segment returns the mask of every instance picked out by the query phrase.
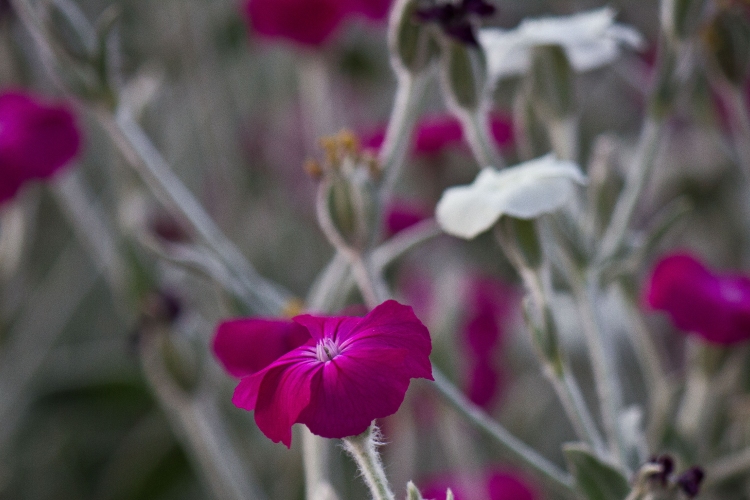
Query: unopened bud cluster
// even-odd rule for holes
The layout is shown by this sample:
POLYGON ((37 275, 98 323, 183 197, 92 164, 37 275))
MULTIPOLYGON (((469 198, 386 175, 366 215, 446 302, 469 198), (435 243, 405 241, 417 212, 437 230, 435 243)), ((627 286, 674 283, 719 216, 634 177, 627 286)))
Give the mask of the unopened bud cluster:
POLYGON ((320 181, 318 201, 318 216, 325 233, 334 244, 343 244, 350 248, 361 249, 365 248, 374 235, 377 226, 378 202, 376 188, 382 173, 379 162, 371 153, 362 149, 357 137, 349 131, 342 131, 335 135, 320 139, 320 145, 324 152, 324 161, 311 160, 307 161, 304 168, 312 177, 320 181))

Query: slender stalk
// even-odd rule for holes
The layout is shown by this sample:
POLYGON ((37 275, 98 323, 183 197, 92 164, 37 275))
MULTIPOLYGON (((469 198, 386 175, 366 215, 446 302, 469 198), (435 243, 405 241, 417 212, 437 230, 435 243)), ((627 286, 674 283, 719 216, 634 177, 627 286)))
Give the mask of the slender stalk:
POLYGON ((119 253, 114 229, 102 215, 101 204, 95 203, 79 172, 75 168, 66 173, 56 180, 54 187, 54 193, 76 234, 89 251, 96 263, 107 280, 111 290, 122 292, 125 280, 125 263, 119 253))
POLYGON ((732 137, 738 160, 746 175, 750 179, 750 116, 748 110, 748 102, 742 90, 734 86, 727 84, 725 91, 727 101, 730 102, 729 109, 732 137))
MULTIPOLYGON (((606 447, 593 418, 586 404, 576 379, 565 360, 548 360, 540 350, 536 348, 537 355, 547 377, 561 402, 565 411, 579 438, 589 443, 598 455, 606 456, 606 447)), ((532 301, 539 312, 539 317, 545 317, 544 311, 549 308, 548 292, 544 284, 541 267, 534 269, 527 265, 520 251, 507 232, 498 230, 496 234, 498 243, 521 277, 532 301)), ((546 328, 553 328, 553 325, 545 325, 546 328)), ((528 325, 530 329, 535 325, 528 325)))
POLYGON ((405 160, 409 152, 411 144, 412 131, 419 114, 420 103, 429 79, 429 73, 423 72, 417 75, 404 71, 400 71, 396 73, 398 83, 392 112, 386 130, 384 140, 379 152, 378 159, 385 176, 381 189, 381 199, 387 199, 393 190, 400 175, 405 160))
POLYGON ((607 261, 616 254, 626 237, 633 216, 643 190, 650 176, 658 146, 663 135, 665 121, 647 117, 642 127, 638 143, 623 191, 618 199, 608 226, 602 238, 602 242, 595 262, 600 264, 607 261))
POLYGON ((380 444, 379 439, 380 439, 379 432, 374 422, 363 434, 342 439, 344 449, 354 458, 365 481, 371 493, 373 500, 395 500, 395 496, 391 490, 377 448, 380 444))
POLYGON ((304 54, 298 61, 298 83, 300 99, 304 113, 304 127, 309 144, 314 144, 317 138, 336 132, 335 105, 336 101, 331 87, 332 85, 330 72, 322 55, 316 54, 304 54))
POLYGON ((320 493, 329 484, 328 479, 330 476, 329 454, 330 456, 330 441, 326 439, 312 434, 306 426, 302 426, 302 447, 305 481, 306 498, 309 500, 317 500, 320 493))
POLYGON ((620 458, 621 465, 627 468, 628 462, 626 449, 618 420, 623 411, 623 398, 619 379, 617 375, 615 360, 612 356, 612 348, 608 344, 605 334, 601 327, 602 323, 598 315, 599 311, 597 304, 598 290, 591 279, 584 281, 583 277, 579 277, 572 280, 573 293, 579 312, 579 316, 589 352, 591 362, 605 430, 611 444, 616 451, 620 458))
POLYGON ((563 118, 557 119, 552 119, 547 125, 548 132, 552 148, 558 158, 577 162, 579 157, 578 136, 578 117, 574 115, 570 115, 563 118))
POLYGON ((474 426, 486 432, 502 445, 530 469, 538 473, 554 484, 569 492, 574 492, 574 482, 571 476, 514 436, 479 407, 473 403, 450 382, 440 370, 433 366, 434 387, 459 414, 474 426))
POLYGON ((68 244, 59 256, 41 284, 29 295, 24 308, 8 334, 3 350, 0 354, 0 419, 4 423, 0 430, 0 450, 9 439, 25 408, 24 399, 29 391, 29 387, 77 309, 98 280, 99 272, 91 269, 91 262, 77 244, 68 244))
POLYGON ((703 487, 707 488, 713 485, 719 484, 724 481, 740 474, 747 474, 750 469, 750 447, 730 455, 725 456, 710 464, 705 467, 706 477, 703 487))
POLYGON ((656 448, 660 447, 660 438, 668 421, 676 389, 675 385, 668 373, 664 362, 664 358, 661 354, 663 350, 655 341, 635 303, 633 297, 626 291, 621 282, 618 287, 621 299, 632 327, 628 329, 642 373, 646 382, 646 389, 648 393, 648 408, 649 412, 647 434, 649 443, 656 448))
POLYGON ((243 284, 252 302, 247 305, 259 312, 267 314, 275 314, 284 309, 291 299, 291 294, 272 282, 260 276, 236 246, 226 237, 203 207, 172 170, 146 135, 127 110, 121 109, 115 118, 103 111, 97 114, 100 122, 128 161, 159 200, 166 206, 178 211, 204 243, 218 255, 243 284))
POLYGON ((471 111, 460 108, 454 109, 453 113, 458 118, 461 123, 465 138, 480 168, 492 166, 498 169, 505 167, 505 162, 501 154, 495 145, 489 129, 489 125, 488 114, 486 110, 486 106, 479 106, 477 110, 471 111))
POLYGON ((165 332, 148 331, 142 336, 139 351, 142 368, 151 387, 160 404, 170 417, 170 421, 175 427, 176 434, 181 440, 196 468, 213 497, 219 500, 241 500, 252 498, 262 500, 266 498, 262 491, 257 487, 249 471, 240 466, 241 462, 234 449, 230 439, 225 433, 222 422, 216 412, 214 401, 207 401, 204 392, 199 390, 195 395, 188 394, 175 384, 164 363, 161 346, 165 332))

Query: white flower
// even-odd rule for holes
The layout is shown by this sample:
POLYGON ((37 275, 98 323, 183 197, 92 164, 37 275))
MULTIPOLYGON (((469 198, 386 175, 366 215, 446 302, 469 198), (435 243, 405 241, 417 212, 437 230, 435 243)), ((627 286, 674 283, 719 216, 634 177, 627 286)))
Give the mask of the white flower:
POLYGON ((587 180, 576 163, 557 159, 550 154, 503 170, 496 170, 490 167, 484 168, 471 185, 453 187, 446 190, 437 205, 436 212, 437 221, 446 233, 466 239, 471 239, 493 226, 503 214, 524 219, 530 219, 556 210, 565 204, 574 193, 574 184, 586 184, 587 180))
POLYGON ((479 33, 479 42, 486 54, 489 74, 492 82, 502 78, 525 73, 530 65, 530 53, 533 46, 548 45, 558 45, 563 48, 573 69, 579 72, 584 72, 608 64, 618 57, 621 44, 636 49, 643 49, 645 41, 639 32, 630 26, 614 23, 615 11, 610 6, 599 9, 567 16, 523 20, 517 28, 508 31, 495 28, 482 29, 479 33))

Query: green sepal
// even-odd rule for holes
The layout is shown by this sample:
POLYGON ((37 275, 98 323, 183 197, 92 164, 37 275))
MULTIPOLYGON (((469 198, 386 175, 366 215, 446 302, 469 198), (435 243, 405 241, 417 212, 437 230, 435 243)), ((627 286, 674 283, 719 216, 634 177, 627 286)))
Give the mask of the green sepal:
POLYGON ((586 500, 623 500, 628 496, 630 489, 628 481, 618 469, 598 458, 588 446, 582 443, 571 443, 563 445, 563 451, 570 473, 574 476, 578 490, 586 500))

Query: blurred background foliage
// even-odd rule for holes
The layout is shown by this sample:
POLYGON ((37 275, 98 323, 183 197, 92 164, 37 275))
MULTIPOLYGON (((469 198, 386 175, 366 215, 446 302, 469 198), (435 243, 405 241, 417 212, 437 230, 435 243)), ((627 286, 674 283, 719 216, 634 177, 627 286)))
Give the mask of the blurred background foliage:
MULTIPOLYGON (((161 400, 145 375, 139 345, 146 336, 170 329, 162 348, 174 352, 172 371, 191 395, 198 377, 212 379, 211 390, 201 395, 192 415, 221 415, 223 439, 232 444, 245 472, 252 471, 269 498, 304 498, 298 443, 289 451, 261 436, 248 413, 230 406, 232 382, 218 370, 208 348, 217 319, 242 313, 212 280, 165 260, 140 244, 132 234, 144 229, 159 238, 181 238, 179 222, 166 214, 130 171, 94 118, 81 107, 79 118, 85 134, 85 152, 73 173, 87 188, 88 207, 115 229, 115 252, 142 272, 124 276, 125 286, 112 288, 111 262, 101 265, 71 220, 77 216, 66 200, 62 179, 53 187, 34 185, 0 212, 0 499, 166 500, 210 497, 183 434, 186 425, 161 400), (156 291, 167 292, 181 303, 175 321, 149 316, 156 291)), ((390 113, 395 84, 388 61, 384 26, 355 20, 321 51, 308 51, 254 37, 245 24, 240 5, 230 0, 74 0, 89 20, 115 12, 123 79, 143 127, 175 171, 260 272, 302 298, 333 252, 317 228, 313 209, 314 184, 301 169, 305 158, 320 156, 316 138, 344 126, 365 135, 382 127, 390 113), (328 71, 333 130, 320 130, 305 113, 305 90, 322 66, 328 71)), ((737 269, 750 265, 747 185, 730 155, 705 77, 697 73, 680 99, 638 219, 642 222, 670 200, 685 195, 694 207, 669 245, 690 246, 716 264, 737 269)), ((513 282, 516 278, 488 236, 466 244, 441 236, 403 259, 388 274, 402 299, 409 301, 409 283, 425 278, 435 297, 427 321, 436 344, 434 360, 458 378, 462 362, 455 332, 468 305, 461 295, 463 277, 476 272, 513 282)), ((605 132, 622 147, 610 161, 610 168, 621 168, 639 128, 652 53, 625 55, 612 66, 576 77, 584 168, 592 157, 596 138, 605 132)), ((507 321, 507 340, 497 358, 507 379, 495 415, 525 441, 562 464, 559 444, 573 435, 541 373, 515 313, 507 321)), ((478 436, 441 407, 423 383, 415 382, 400 413, 385 422, 385 429, 412 429, 383 450, 398 495, 406 480, 443 470, 454 463, 466 436, 478 436), (413 428, 424 398, 440 416, 422 430, 413 428)), ((472 181, 476 170, 468 151, 458 149, 411 159, 396 194, 431 209, 446 186, 472 181)), ((23 86, 57 96, 30 38, 6 2, 0 1, 0 88, 23 86)), ((511 28, 526 16, 571 13, 603 5, 595 1, 498 0, 494 25, 511 28)), ((609 1, 619 12, 618 21, 637 26, 653 48, 658 30, 657 1, 609 1)), ((341 460, 335 478, 343 498, 364 498, 350 462, 341 460)), ((681 346, 667 322, 657 322, 660 338, 670 347, 672 364, 679 370, 681 346)), ((497 109, 510 115, 517 81, 503 82, 496 94, 497 109)), ((589 381, 577 332, 566 331, 575 367, 589 381)), ((503 455, 490 443, 476 440, 482 461, 499 462, 503 455)), ((425 112, 442 112, 438 88, 430 88, 424 104, 425 112)), ((630 394, 643 397, 643 382, 631 375, 630 394)), ((633 376, 633 354, 620 365, 633 376)), ((511 146, 506 152, 509 165, 518 157, 511 146)))

